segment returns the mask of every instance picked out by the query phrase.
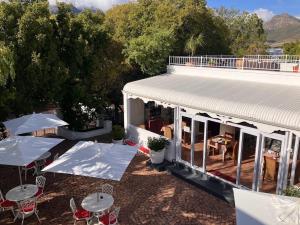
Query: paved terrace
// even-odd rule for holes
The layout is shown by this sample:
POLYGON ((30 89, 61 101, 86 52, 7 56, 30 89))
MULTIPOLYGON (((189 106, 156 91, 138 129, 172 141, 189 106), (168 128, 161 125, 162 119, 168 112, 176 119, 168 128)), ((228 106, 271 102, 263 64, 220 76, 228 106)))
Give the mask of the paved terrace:
MULTIPOLYGON (((84 197, 93 192, 104 183, 111 183, 114 187, 114 193, 115 205, 120 206, 121 210, 119 215, 120 225, 139 225, 143 224, 152 225, 170 225, 227 224, 235 224, 235 210, 230 205, 219 199, 165 172, 158 172, 146 167, 147 156, 139 154, 132 161, 122 179, 121 182, 61 174, 56 174, 55 178, 51 172, 45 175, 47 179, 44 196, 39 200, 38 205, 39 215, 43 224, 52 225, 61 225, 73 224, 72 214, 69 205, 70 198, 74 197, 78 207, 84 197)), ((19 185, 18 172, 16 167, 0 166, 0 186, 4 194, 10 189, 19 185)), ((9 224, 20 224, 19 220, 13 223, 13 218, 10 212, 0 212, 0 225, 9 224)), ((52 155, 58 152, 62 154, 77 142, 65 141, 52 150, 52 155)), ((25 219, 24 225, 34 225, 38 224, 36 217, 34 216, 25 219)), ((26 183, 34 183, 34 179, 30 174, 26 183)), ((78 222, 78 225, 85 224, 84 222, 78 222)), ((98 141, 106 141, 101 138, 98 141)))

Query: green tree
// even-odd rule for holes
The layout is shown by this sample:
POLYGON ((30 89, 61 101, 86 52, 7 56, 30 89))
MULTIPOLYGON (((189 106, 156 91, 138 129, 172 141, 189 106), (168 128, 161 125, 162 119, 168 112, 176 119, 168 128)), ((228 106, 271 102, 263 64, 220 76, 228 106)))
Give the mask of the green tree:
POLYGON ((300 41, 295 41, 297 42, 286 43, 283 45, 284 53, 284 54, 295 55, 300 55, 300 41))
POLYGON ((229 39, 230 47, 232 54, 239 56, 254 54, 265 54, 267 46, 266 45, 266 36, 263 27, 263 22, 256 14, 252 14, 247 12, 241 12, 238 10, 231 9, 227 9, 222 7, 222 8, 216 10, 217 15, 223 19, 226 24, 228 28, 229 34, 229 39))
POLYGON ((193 56, 194 56, 196 51, 199 47, 203 47, 204 43, 204 38, 202 34, 199 34, 199 35, 195 37, 193 34, 187 41, 185 46, 185 50, 187 53, 192 55, 193 56))
POLYGON ((2 43, 0 43, 0 86, 4 86, 7 82, 8 79, 14 79, 15 77, 14 63, 13 54, 11 50, 2 43))

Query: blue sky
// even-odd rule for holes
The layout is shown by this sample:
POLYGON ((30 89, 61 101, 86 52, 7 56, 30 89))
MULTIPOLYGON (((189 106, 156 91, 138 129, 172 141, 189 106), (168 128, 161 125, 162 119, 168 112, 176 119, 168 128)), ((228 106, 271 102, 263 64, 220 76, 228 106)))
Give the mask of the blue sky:
MULTIPOLYGON (((251 12, 256 12, 262 19, 267 20, 271 19, 273 15, 284 13, 288 13, 292 15, 296 16, 300 18, 300 0, 207 0, 208 6, 213 7, 217 7, 224 6, 228 8, 234 8, 251 12)), ((53 5, 58 1, 61 1, 71 3, 78 8, 97 8, 101 9, 105 11, 112 7, 112 5, 117 4, 125 3, 131 1, 137 1, 135 0, 49 0, 50 4, 53 5)))
POLYGON ((253 12, 259 9, 263 9, 267 12, 269 12, 275 14, 288 13, 295 16, 300 16, 300 0, 207 0, 208 5, 211 7, 218 7, 222 6, 236 8, 242 10, 253 12))

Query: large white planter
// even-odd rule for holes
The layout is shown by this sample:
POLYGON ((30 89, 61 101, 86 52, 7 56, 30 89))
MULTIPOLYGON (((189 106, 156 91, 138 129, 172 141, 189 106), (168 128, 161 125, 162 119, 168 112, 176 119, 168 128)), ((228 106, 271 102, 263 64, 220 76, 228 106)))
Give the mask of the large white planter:
POLYGON ((159 164, 163 162, 164 161, 165 149, 165 148, 160 151, 154 151, 150 150, 150 159, 153 164, 159 164))
POLYGON ((123 139, 119 140, 116 140, 112 139, 112 143, 114 144, 118 144, 123 145, 124 144, 124 140, 123 139))

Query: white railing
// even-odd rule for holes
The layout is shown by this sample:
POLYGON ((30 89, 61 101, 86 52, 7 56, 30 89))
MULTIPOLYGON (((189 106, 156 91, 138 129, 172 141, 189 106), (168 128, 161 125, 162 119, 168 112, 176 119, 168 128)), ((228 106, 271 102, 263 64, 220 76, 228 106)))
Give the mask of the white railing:
POLYGON ((280 55, 275 56, 267 55, 247 55, 247 56, 240 58, 233 56, 195 56, 169 56, 169 65, 176 65, 189 66, 202 67, 225 68, 232 69, 255 70, 281 71, 288 72, 300 72, 300 56, 280 55))

